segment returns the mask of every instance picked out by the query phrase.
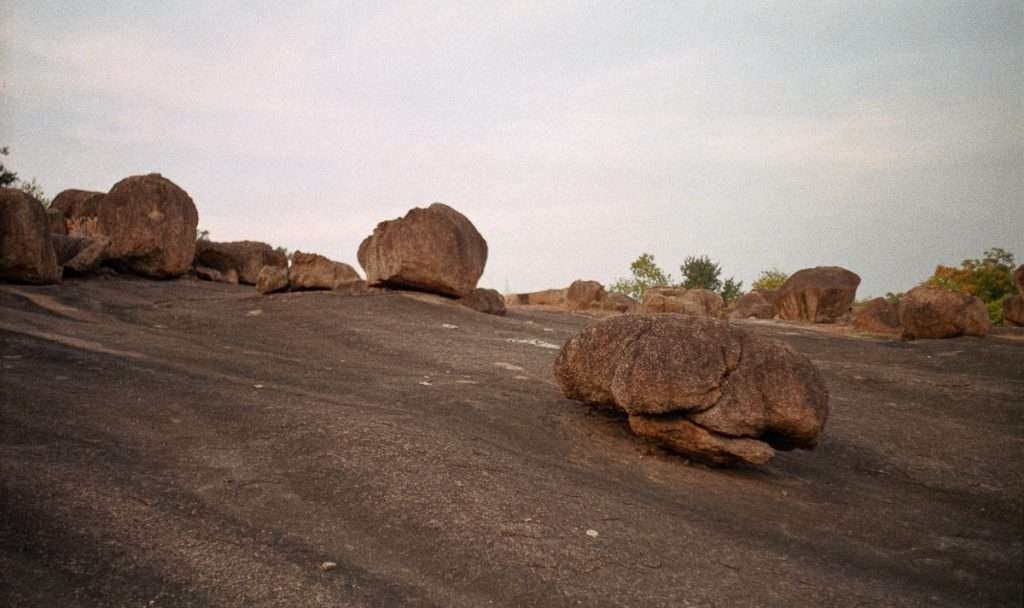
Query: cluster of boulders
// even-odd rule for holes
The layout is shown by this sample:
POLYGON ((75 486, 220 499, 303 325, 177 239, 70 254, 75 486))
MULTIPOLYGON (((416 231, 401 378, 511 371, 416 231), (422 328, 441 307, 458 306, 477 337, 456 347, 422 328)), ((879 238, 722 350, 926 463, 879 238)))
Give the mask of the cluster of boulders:
POLYGON ((620 316, 596 322, 565 343, 554 364, 554 374, 565 397, 597 406, 614 408, 627 414, 631 430, 685 456, 713 464, 766 463, 777 450, 813 449, 828 417, 828 393, 819 372, 807 358, 785 344, 750 333, 726 321, 692 315, 637 314, 620 316))
POLYGON ((602 284, 596 281, 580 279, 573 282, 567 289, 551 289, 534 292, 505 295, 504 299, 507 306, 536 306, 551 307, 572 311, 602 311, 624 313, 638 311, 639 305, 637 301, 622 293, 606 291, 602 284))
POLYGON ((978 298, 970 294, 927 286, 920 286, 913 289, 894 302, 879 297, 860 305, 853 315, 852 324, 855 329, 874 334, 898 336, 905 340, 950 338, 961 336, 985 336, 991 329, 991 323, 986 305, 978 298))

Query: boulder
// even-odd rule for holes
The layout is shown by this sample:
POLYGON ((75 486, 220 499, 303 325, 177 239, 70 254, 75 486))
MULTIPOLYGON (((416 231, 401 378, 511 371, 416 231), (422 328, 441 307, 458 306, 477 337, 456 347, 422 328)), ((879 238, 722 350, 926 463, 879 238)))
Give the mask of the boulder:
POLYGON ((292 265, 288 272, 288 282, 291 290, 331 290, 363 281, 359 275, 350 265, 340 262, 333 261, 321 255, 296 251, 292 257, 292 265))
POLYGON ((63 213, 67 234, 80 237, 94 237, 100 234, 97 221, 99 205, 106 194, 99 192, 69 189, 61 192, 54 198, 50 205, 50 209, 58 210, 63 213))
POLYGON ((1010 326, 1024 326, 1024 296, 1018 295, 1014 295, 1004 299, 1002 303, 1004 324, 1010 326))
POLYGON ((464 296, 474 289, 484 269, 488 253, 487 243, 467 218, 447 205, 435 203, 426 208, 413 208, 403 218, 379 223, 371 235, 362 242, 358 251, 358 260, 365 270, 368 284, 426 291, 454 297, 464 296))
POLYGON ((48 208, 46 212, 47 221, 48 225, 48 229, 51 234, 66 235, 68 234, 66 219, 63 212, 58 209, 48 208))
POLYGON ((570 286, 566 292, 566 305, 569 310, 586 310, 592 308, 596 308, 600 301, 603 300, 606 294, 602 284, 596 281, 586 280, 576 280, 570 286))
POLYGON ((459 303, 479 312, 502 316, 506 314, 505 300, 500 293, 492 289, 477 288, 472 290, 469 294, 459 299, 459 303))
POLYGON ((260 272, 265 266, 288 267, 288 259, 284 253, 276 250, 266 243, 255 241, 215 242, 201 240, 196 243, 194 265, 217 270, 223 273, 234 270, 240 283, 254 285, 260 272))
POLYGON ((854 311, 852 322, 854 328, 863 332, 888 335, 899 335, 902 330, 900 323, 898 304, 891 303, 883 298, 873 298, 854 311))
POLYGON ((736 301, 733 309, 728 314, 728 319, 747 319, 751 318, 762 319, 770 319, 774 317, 775 312, 773 303, 772 292, 767 290, 754 290, 742 295, 736 301))
POLYGON ((214 282, 220 282, 235 285, 239 284, 239 277, 238 273, 235 269, 231 268, 222 271, 214 268, 210 268, 205 266, 197 265, 194 269, 197 277, 203 280, 214 282))
POLYGON ((624 294, 617 292, 608 292, 597 304, 600 309, 614 312, 627 313, 635 311, 637 307, 637 302, 632 298, 624 294))
POLYGON ((278 292, 287 289, 289 285, 288 268, 280 266, 264 266, 257 275, 256 286, 257 291, 263 294, 268 294, 278 292))
POLYGON ((564 396, 590 404, 622 410, 630 416, 630 428, 673 450, 717 465, 736 462, 762 463, 772 456, 772 449, 814 448, 828 416, 828 392, 818 371, 808 359, 780 342, 757 336, 724 321, 698 316, 644 314, 618 316, 592 324, 565 343, 555 362, 555 376, 564 396))
POLYGON ((644 313, 671 313, 715 317, 719 316, 725 305, 724 300, 717 294, 711 291, 702 289, 668 288, 650 288, 644 293, 643 309, 644 313))
POLYGON ((949 338, 963 335, 984 337, 989 331, 991 326, 986 305, 979 299, 971 294, 924 286, 920 286, 911 290, 900 300, 899 317, 903 339, 908 340, 927 338, 949 338))
POLYGON ((1018 290, 1021 295, 1024 295, 1024 263, 1016 268, 1013 274, 1014 281, 1018 290))
POLYGON ((169 278, 181 275, 191 268, 195 251, 198 216, 194 203, 186 192, 158 173, 129 177, 118 182, 98 203, 98 231, 111 239, 108 262, 120 270, 155 278, 169 278))
POLYGON ((27 283, 40 284, 58 283, 61 279, 61 271, 51 241, 46 211, 40 202, 28 194, 16 189, 0 188, 0 279, 27 283))
POLYGON ((506 305, 515 306, 515 305, 540 306, 564 306, 566 303, 566 289, 550 289, 541 291, 516 294, 511 294, 505 297, 506 305))
POLYGON ((64 272, 83 274, 96 272, 106 258, 106 253, 110 245, 110 239, 101 235, 93 237, 80 237, 56 234, 51 234, 51 240, 57 259, 58 264, 64 267, 64 272))
POLYGON ((789 277, 777 291, 774 304, 776 313, 781 319, 821 323, 833 323, 851 310, 861 278, 856 274, 843 268, 831 266, 802 269, 789 277))

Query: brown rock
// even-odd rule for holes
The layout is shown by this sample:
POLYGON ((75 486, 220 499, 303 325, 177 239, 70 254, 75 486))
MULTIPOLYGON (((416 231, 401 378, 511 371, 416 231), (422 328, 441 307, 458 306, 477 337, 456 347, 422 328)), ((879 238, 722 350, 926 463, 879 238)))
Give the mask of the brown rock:
POLYGON ((790 276, 777 292, 774 304, 776 312, 781 319, 823 323, 832 323, 850 311, 861 279, 857 274, 843 268, 831 266, 803 269, 790 276))
POLYGON ((63 212, 67 235, 92 238, 100 234, 97 220, 99 205, 106 194, 99 192, 71 189, 60 192, 52 201, 50 208, 63 212))
POLYGON ((1024 296, 1024 263, 1016 268, 1013 274, 1014 281, 1020 294, 1024 296))
POLYGON ((624 294, 617 292, 607 292, 605 296, 599 303, 600 309, 610 311, 625 313, 634 312, 637 308, 637 302, 632 298, 624 294))
POLYGON ((592 308, 596 304, 603 300, 606 294, 603 285, 597 281, 583 280, 576 280, 570 286, 566 292, 566 305, 569 310, 586 310, 592 308))
POLYGON ((263 294, 268 294, 278 292, 287 289, 289 285, 288 272, 288 268, 279 266, 264 266, 257 276, 256 285, 257 291, 263 294))
POLYGON ((66 235, 68 234, 66 220, 63 212, 58 209, 49 208, 45 210, 48 224, 48 229, 51 234, 66 235))
POLYGON ((220 282, 235 285, 239 284, 239 277, 237 271, 232 268, 227 269, 223 271, 205 266, 195 266, 194 269, 197 277, 203 280, 215 282, 220 282))
POLYGON ((502 316, 506 314, 505 300, 500 293, 492 289, 476 288, 464 297, 459 299, 459 303, 472 309, 487 314, 492 314, 502 316))
POLYGON ((192 266, 195 250, 198 215, 195 205, 187 193, 172 182, 157 173, 130 177, 118 182, 98 204, 98 230, 111 239, 108 262, 121 270, 155 278, 169 278, 183 274, 192 266))
POLYGON ((899 317, 899 307, 883 298, 874 298, 861 306, 854 313, 852 323, 855 329, 869 333, 892 335, 899 335, 902 330, 899 317))
POLYGON ((340 262, 333 261, 321 255, 296 251, 292 257, 292 264, 288 274, 289 287, 293 290, 330 290, 354 283, 361 282, 360 276, 350 265, 340 262))
POLYGON ((511 294, 505 298, 507 305, 513 306, 517 305, 536 306, 564 306, 566 303, 566 289, 550 289, 541 291, 516 294, 511 294))
POLYGON ((774 317, 775 312, 771 296, 766 294, 766 291, 758 290, 754 290, 739 297, 736 301, 733 310, 729 312, 728 319, 747 319, 751 318, 762 319, 770 319, 774 317))
POLYGON ((1003 314, 1004 324, 1011 326, 1024 326, 1024 296, 1018 295, 1006 297, 1003 302, 1003 314))
POLYGON ((899 317, 902 328, 902 338, 908 340, 927 338, 948 338, 962 335, 975 336, 983 336, 987 334, 991 326, 986 305, 981 300, 971 294, 924 286, 920 286, 911 290, 900 300, 899 317))
POLYGON ((234 270, 240 283, 254 285, 260 272, 265 266, 288 267, 288 260, 285 254, 276 250, 266 243, 254 241, 216 242, 201 240, 196 243, 195 258, 194 262, 197 267, 202 266, 226 273, 230 270, 234 270))
POLYGON ((629 417, 629 427, 635 434, 645 437, 666 448, 704 462, 719 465, 730 465, 740 462, 755 464, 766 464, 775 454, 774 450, 764 442, 755 439, 726 437, 709 431, 683 417, 650 417, 638 415, 629 417))
POLYGON ((61 279, 61 273, 51 241, 47 215, 41 203, 30 195, 15 189, 0 188, 0 279, 21 282, 39 284, 59 283, 61 279))
POLYGON ((719 316, 725 305, 723 299, 717 294, 708 290, 702 289, 668 288, 651 288, 646 291, 642 308, 645 313, 671 313, 715 317, 719 316))
POLYGON ((466 295, 475 287, 485 267, 488 252, 487 243, 467 218, 447 205, 435 203, 426 208, 413 208, 403 218, 379 223, 373 233, 362 242, 358 251, 358 260, 366 271, 369 285, 384 285, 400 288, 410 288, 457 297, 466 295))
POLYGON ((51 234, 51 241, 57 258, 58 264, 63 266, 65 273, 70 272, 83 274, 96 272, 106 258, 106 253, 110 245, 110 239, 101 235, 90 238, 55 234, 51 234))

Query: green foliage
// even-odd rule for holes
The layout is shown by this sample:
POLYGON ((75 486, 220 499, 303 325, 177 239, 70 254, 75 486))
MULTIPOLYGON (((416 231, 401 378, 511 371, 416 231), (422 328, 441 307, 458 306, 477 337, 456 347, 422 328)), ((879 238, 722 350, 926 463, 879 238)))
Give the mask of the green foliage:
POLYGON ((752 289, 760 289, 771 290, 780 288, 790 276, 785 272, 776 268, 766 269, 762 271, 752 285, 752 289))
POLYGON ((719 293, 725 302, 728 303, 743 295, 742 287, 743 283, 742 281, 735 281, 733 277, 730 277, 723 282, 721 289, 719 293))
MULTIPOLYGON (((0 161, 0 187, 7 187, 15 183, 18 179, 16 173, 9 170, 0 161)), ((9 155, 9 148, 5 146, 6 147, 0 147, 0 156, 5 156, 9 155)))
POLYGON ((654 262, 654 256, 648 253, 642 253, 630 266, 632 278, 620 278, 609 287, 610 291, 622 293, 638 300, 642 299, 645 291, 650 287, 671 285, 672 280, 671 275, 666 275, 660 267, 654 262))
POLYGON ((965 259, 959 267, 954 267, 941 265, 937 266, 933 275, 921 284, 928 286, 969 293, 981 299, 988 308, 990 318, 994 324, 1002 324, 1002 300, 1016 291, 1012 275, 1014 268, 1014 255, 1000 248, 992 248, 984 252, 984 257, 980 259, 965 259))
POLYGON ((720 279, 721 269, 719 265, 715 263, 707 256, 687 256, 680 268, 683 279, 682 287, 689 289, 705 289, 716 292, 721 289, 722 283, 720 279))

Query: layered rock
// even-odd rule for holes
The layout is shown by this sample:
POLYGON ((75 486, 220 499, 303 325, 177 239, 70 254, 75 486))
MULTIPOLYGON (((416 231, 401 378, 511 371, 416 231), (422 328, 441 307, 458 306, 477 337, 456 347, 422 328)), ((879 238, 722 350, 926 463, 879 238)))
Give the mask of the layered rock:
POLYGON ((47 215, 41 203, 30 195, 16 189, 0 188, 0 280, 5 280, 37 284, 59 283, 62 275, 51 241, 47 215))
POLYGON ((459 299, 459 303, 467 307, 482 313, 502 316, 506 314, 505 300, 500 293, 493 289, 477 288, 465 296, 459 299))
POLYGON ((122 270, 154 278, 169 278, 181 275, 190 269, 194 258, 198 215, 195 205, 187 193, 172 182, 158 174, 133 176, 120 181, 98 202, 98 231, 112 240, 108 253, 108 263, 122 270))
POLYGON ((774 304, 776 313, 781 319, 821 323, 833 323, 838 319, 849 313, 861 280, 857 274, 840 267, 831 266, 803 269, 791 275, 777 291, 774 304))
POLYGON ((603 285, 597 281, 585 280, 576 280, 569 287, 566 292, 566 307, 570 310, 578 311, 599 307, 599 303, 604 299, 606 294, 603 285))
POLYGON ((971 294, 920 285, 907 293, 900 301, 899 318, 902 329, 902 338, 909 340, 927 338, 937 339, 954 337, 963 335, 972 336, 984 336, 989 332, 991 325, 986 306, 981 300, 971 294))
POLYGON ((287 289, 289 285, 288 268, 279 266, 264 266, 257 275, 256 286, 257 291, 263 294, 269 294, 279 292, 287 289))
POLYGON ((261 270, 266 266, 273 266, 287 268, 288 260, 284 253, 276 250, 266 243, 254 241, 216 242, 201 240, 196 243, 194 264, 226 273, 233 270, 237 275, 238 282, 245 284, 254 285, 261 270))
POLYGON ((685 455, 717 464, 738 462, 763 463, 771 457, 773 449, 814 448, 828 415, 828 394, 821 376, 809 360, 782 343, 756 336, 723 321, 695 316, 645 314, 619 316, 592 324, 565 343, 555 363, 555 376, 565 397, 595 405, 620 409, 629 415, 631 429, 685 455))
POLYGON ((754 290, 742 295, 736 301, 733 310, 729 312, 728 318, 733 319, 747 319, 751 318, 760 319, 770 319, 774 317, 775 313, 773 302, 773 291, 765 290, 754 290))
POLYGON ((466 296, 475 288, 485 266, 488 253, 487 243, 468 219, 457 211, 441 203, 435 203, 426 208, 413 208, 403 218, 379 223, 373 233, 362 242, 358 251, 358 260, 365 270, 368 284, 426 291, 454 297, 466 296))
POLYGON ((358 273, 348 264, 331 260, 321 255, 296 251, 292 257, 292 264, 288 271, 288 283, 291 290, 331 290, 363 282, 358 273))
POLYGON ((725 306, 724 300, 717 294, 707 289, 693 289, 657 287, 646 290, 642 306, 643 312, 648 313, 672 313, 712 317, 718 317, 721 313, 725 306))
POLYGON ((888 335, 899 335, 902 330, 899 315, 899 305, 888 301, 883 298, 875 298, 865 303, 854 311, 852 322, 854 328, 863 332, 888 335))

